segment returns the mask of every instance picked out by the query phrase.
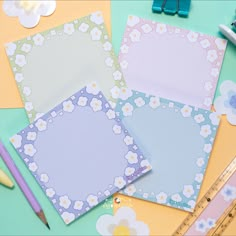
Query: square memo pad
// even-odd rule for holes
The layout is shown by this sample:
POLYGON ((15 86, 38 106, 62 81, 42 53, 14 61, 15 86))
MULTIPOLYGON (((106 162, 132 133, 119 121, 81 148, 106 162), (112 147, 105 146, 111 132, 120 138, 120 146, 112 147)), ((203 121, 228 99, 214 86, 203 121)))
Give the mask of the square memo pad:
POLYGON ((170 206, 188 211, 192 211, 196 202, 207 165, 208 160, 217 131, 219 120, 216 113, 212 113, 208 111, 157 97, 148 95, 140 92, 133 91, 132 97, 125 101, 119 100, 116 108, 117 114, 130 133, 134 138, 153 168, 151 172, 125 189, 122 193, 139 198, 170 206))
MULTIPOLYGON (((89 83, 94 80, 98 81, 104 94, 108 100, 115 102, 116 96, 112 98, 111 89, 114 88, 119 89, 125 86, 125 85, 118 61, 114 53, 104 24, 102 15, 99 11, 88 16, 84 17, 54 28, 6 45, 6 51, 20 92, 31 123, 43 113, 45 113, 89 83)), ((125 87, 121 90, 125 93, 125 87)))
POLYGON ((127 84, 132 89, 162 97, 183 103, 210 110, 214 96, 217 83, 222 64, 227 42, 226 40, 187 30, 160 23, 142 19, 136 16, 129 16, 125 33, 120 51, 119 58, 127 84))
POLYGON ((65 222, 67 224, 79 217, 104 200, 152 168, 142 154, 132 137, 122 124, 120 119, 116 116, 110 105, 100 91, 89 84, 88 86, 84 88, 59 105, 17 134, 10 139, 12 143, 41 187, 65 222))

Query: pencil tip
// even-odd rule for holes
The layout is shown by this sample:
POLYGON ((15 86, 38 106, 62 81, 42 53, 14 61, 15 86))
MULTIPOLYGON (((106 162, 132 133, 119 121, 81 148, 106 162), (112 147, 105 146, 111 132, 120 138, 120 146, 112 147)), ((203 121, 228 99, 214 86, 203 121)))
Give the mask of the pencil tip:
POLYGON ((46 223, 47 228, 50 230, 50 227, 48 223, 46 223))

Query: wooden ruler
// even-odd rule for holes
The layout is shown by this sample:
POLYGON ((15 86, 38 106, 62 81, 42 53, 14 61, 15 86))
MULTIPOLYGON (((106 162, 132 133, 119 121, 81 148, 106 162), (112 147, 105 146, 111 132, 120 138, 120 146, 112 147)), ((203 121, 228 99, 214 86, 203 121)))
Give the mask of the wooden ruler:
MULTIPOLYGON (((181 235, 181 236, 185 234, 188 230, 201 214, 213 199, 225 184, 234 173, 236 170, 236 156, 234 159, 218 178, 207 192, 203 197, 197 204, 194 211, 188 215, 182 223, 174 233, 173 235, 176 236, 181 235)), ((232 209, 232 214, 228 213, 231 215, 229 216, 234 216, 235 214, 235 209, 233 204, 232 206, 229 210, 230 213, 232 209)), ((225 218, 227 225, 231 222, 231 218, 232 217, 227 217, 227 213, 225 213, 225 218)), ((223 221, 220 222, 224 222, 223 217, 222 219, 223 221)), ((219 227, 221 228, 220 224, 219 227)))

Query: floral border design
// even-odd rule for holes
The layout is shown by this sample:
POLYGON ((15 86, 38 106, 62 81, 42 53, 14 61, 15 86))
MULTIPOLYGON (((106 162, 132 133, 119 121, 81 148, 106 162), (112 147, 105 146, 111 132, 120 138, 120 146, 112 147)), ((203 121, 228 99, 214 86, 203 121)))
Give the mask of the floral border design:
MULTIPOLYGON (((195 122, 199 125, 200 129, 200 134, 204 140, 203 151, 204 155, 200 157, 196 157, 196 164, 199 170, 195 177, 191 183, 186 183, 181 191, 177 193, 171 195, 171 196, 164 192, 161 192, 157 194, 153 193, 149 193, 137 190, 134 183, 126 187, 121 193, 126 195, 135 197, 170 206, 188 211, 193 211, 196 201, 204 176, 208 161, 212 148, 216 134, 220 119, 217 113, 212 113, 212 112, 176 102, 139 92, 135 91, 131 91, 130 97, 125 101, 119 100, 116 107, 116 113, 122 121, 126 117, 131 117, 136 109, 140 109, 145 106, 148 106, 152 109, 173 109, 175 112, 180 113, 183 118, 187 118, 192 117, 195 122)), ((127 127, 128 131, 130 129, 127 127)))
POLYGON ((205 109, 210 110, 213 103, 213 100, 218 80, 223 59, 227 44, 227 40, 207 35, 176 27, 162 23, 143 19, 136 16, 129 16, 126 29, 120 49, 119 59, 123 72, 127 69, 129 65, 128 61, 126 60, 126 56, 129 52, 129 48, 134 44, 138 43, 142 40, 142 36, 153 33, 157 34, 160 37, 164 37, 167 33, 176 35, 182 38, 186 38, 190 44, 199 44, 202 49, 206 51, 206 61, 210 62, 213 68, 209 72, 211 76, 211 81, 206 81, 203 88, 206 92, 206 96, 202 102, 201 108, 205 109))
MULTIPOLYGON (((92 42, 96 42, 100 41, 102 44, 105 52, 109 52, 110 56, 107 57, 105 61, 106 66, 113 69, 113 74, 112 74, 114 82, 114 88, 111 88, 111 90, 115 88, 124 89, 126 88, 126 84, 121 71, 120 65, 114 51, 105 26, 103 18, 101 12, 96 12, 87 16, 67 23, 59 26, 37 34, 28 37, 18 41, 6 44, 6 52, 15 77, 16 82, 26 110, 29 118, 31 122, 32 122, 41 116, 42 112, 34 110, 34 104, 28 99, 32 92, 30 86, 25 85, 23 87, 22 82, 24 79, 24 75, 22 72, 23 67, 27 64, 27 55, 31 53, 32 49, 35 47, 42 47, 47 40, 52 40, 55 35, 63 36, 72 37, 75 31, 79 31, 85 34, 90 34, 92 42)), ((117 97, 118 96, 111 94, 108 99, 114 108, 117 97)))
POLYGON ((142 153, 137 146, 135 142, 121 122, 120 118, 116 116, 115 112, 98 88, 95 83, 91 83, 77 93, 66 100, 46 114, 17 134, 13 136, 10 140, 13 145, 39 184, 63 219, 67 225, 77 218, 81 216, 107 198, 150 170, 151 167, 147 160, 144 158, 142 153), (108 122, 114 119, 116 123, 113 128, 114 135, 124 135, 124 145, 126 145, 128 150, 127 154, 122 158, 126 158, 127 164, 123 176, 117 176, 112 180, 114 184, 110 184, 105 190, 101 190, 98 194, 88 194, 87 199, 79 200, 71 200, 68 195, 59 196, 53 186, 49 186, 50 175, 41 171, 39 174, 37 161, 34 157, 38 151, 34 146, 34 144, 41 132, 46 132, 50 127, 54 120, 63 118, 63 114, 68 113, 73 114, 74 109, 89 107, 95 112, 103 112, 106 117, 108 122))

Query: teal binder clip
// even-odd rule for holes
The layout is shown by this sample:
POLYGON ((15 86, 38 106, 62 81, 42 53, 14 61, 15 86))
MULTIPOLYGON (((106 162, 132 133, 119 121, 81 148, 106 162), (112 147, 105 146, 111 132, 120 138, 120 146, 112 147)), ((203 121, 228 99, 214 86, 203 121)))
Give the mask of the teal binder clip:
POLYGON ((183 17, 187 17, 190 9, 190 6, 191 0, 154 0, 152 8, 152 11, 155 13, 160 13, 163 11, 167 14, 173 15, 177 13, 178 13, 178 15, 183 17))

